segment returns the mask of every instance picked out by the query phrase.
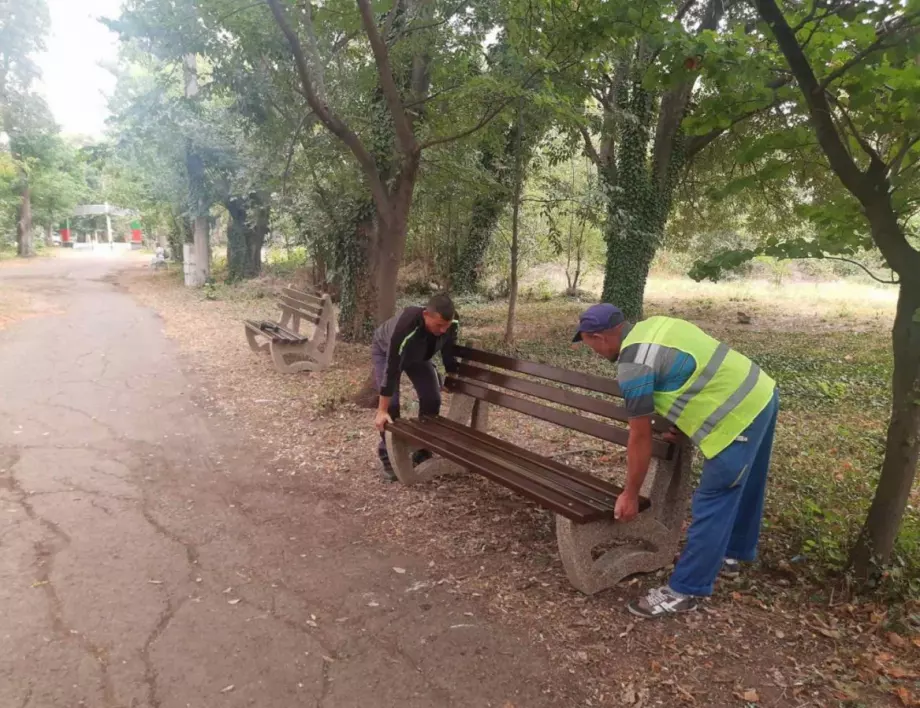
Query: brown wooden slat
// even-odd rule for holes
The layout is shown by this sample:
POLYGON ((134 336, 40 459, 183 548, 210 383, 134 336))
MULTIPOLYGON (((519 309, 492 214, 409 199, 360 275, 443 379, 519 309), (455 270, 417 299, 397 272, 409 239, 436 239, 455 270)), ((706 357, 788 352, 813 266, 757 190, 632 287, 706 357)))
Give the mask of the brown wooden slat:
MULTIPOLYGON (((494 457, 501 465, 523 468, 527 474, 563 492, 583 499, 612 513, 617 498, 622 492, 621 488, 604 480, 551 459, 539 456, 511 444, 440 417, 422 419, 422 428, 432 434, 441 435, 448 434, 466 449, 475 449, 478 453, 494 457)), ((650 507, 650 501, 641 497, 639 501, 640 511, 650 507)))
POLYGON ((323 299, 321 296, 302 292, 290 289, 291 288, 282 288, 281 295, 314 307, 322 307, 323 299))
POLYGON ((622 393, 618 384, 614 379, 572 371, 548 365, 510 357, 463 346, 457 346, 454 350, 456 357, 494 367, 531 375, 548 380, 618 397, 622 397, 622 393))
POLYGON ((320 317, 312 312, 293 306, 280 300, 276 305, 283 311, 290 312, 305 320, 315 324, 319 324, 320 317))
MULTIPOLYGON (((629 417, 628 412, 624 406, 613 403, 579 393, 544 384, 463 362, 460 365, 459 376, 539 398, 580 410, 627 423, 629 417)), ((671 426, 666 420, 652 419, 653 429, 659 432, 667 431, 671 426)))
POLYGON ((290 285, 288 285, 283 287, 283 290, 287 290, 296 295, 309 295, 314 297, 321 298, 322 294, 321 290, 314 287, 310 287, 305 290, 296 288, 290 285))
POLYGON ((244 320, 246 327, 257 333, 267 337, 275 341, 297 343, 307 341, 305 338, 275 324, 279 331, 267 331, 262 328, 260 322, 249 320, 244 320))
MULTIPOLYGON (((474 429, 443 417, 438 416, 424 419, 425 424, 454 431, 468 440, 471 447, 483 446, 495 449, 508 458, 519 458, 544 468, 554 474, 572 480, 581 487, 588 487, 605 496, 616 498, 622 491, 621 487, 578 469, 492 436, 482 431, 474 429)), ((650 507, 650 500, 640 496, 639 505, 641 511, 650 507)))
POLYGON ((576 499, 600 511, 612 513, 617 495, 598 491, 591 486, 583 484, 569 476, 547 468, 515 455, 501 448, 482 444, 472 441, 460 432, 437 424, 437 418, 424 418, 417 421, 407 421, 427 438, 435 438, 453 446, 460 453, 466 450, 473 450, 481 456, 491 461, 496 467, 508 469, 562 494, 576 499))
MULTIPOLYGON (((556 409, 471 382, 449 377, 445 383, 448 390, 459 393, 500 406, 583 433, 624 446, 628 443, 629 434, 627 430, 568 412, 556 409)), ((670 459, 670 445, 660 440, 652 440, 652 455, 662 459, 670 459)))
POLYGON ((309 302, 286 295, 282 294, 279 299, 290 306, 310 312, 318 316, 322 313, 322 305, 309 302))
POLYGON ((472 450, 456 448, 438 439, 434 439, 413 427, 410 421, 399 420, 386 428, 391 432, 420 448, 424 448, 513 490, 547 508, 579 523, 584 523, 608 517, 610 512, 603 512, 539 484, 520 474, 504 468, 498 469, 495 465, 472 450))

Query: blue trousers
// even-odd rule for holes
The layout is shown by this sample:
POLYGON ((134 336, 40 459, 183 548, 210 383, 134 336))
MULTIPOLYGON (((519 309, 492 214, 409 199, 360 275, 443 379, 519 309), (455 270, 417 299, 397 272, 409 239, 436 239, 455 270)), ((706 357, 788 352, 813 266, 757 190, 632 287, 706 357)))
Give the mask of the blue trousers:
POLYGON ((739 438, 716 456, 705 461, 700 483, 692 499, 692 521, 687 533, 687 542, 669 582, 670 587, 679 593, 696 596, 710 596, 725 557, 749 562, 755 558, 763 513, 766 485, 779 404, 778 391, 771 401, 739 438))

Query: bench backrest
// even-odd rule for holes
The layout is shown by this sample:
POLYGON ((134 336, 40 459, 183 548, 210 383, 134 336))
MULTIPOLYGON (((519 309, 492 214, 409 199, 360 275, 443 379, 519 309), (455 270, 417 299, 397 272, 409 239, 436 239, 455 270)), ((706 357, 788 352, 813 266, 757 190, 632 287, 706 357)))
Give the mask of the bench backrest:
POLYGON ((324 300, 321 295, 308 292, 300 291, 290 287, 283 288, 279 297, 279 303, 284 309, 288 309, 293 311, 301 318, 314 324, 318 324, 322 312, 324 300))
MULTIPOLYGON (((550 382, 622 399, 620 388, 614 379, 582 373, 462 346, 456 348, 456 354, 461 360, 459 373, 447 376, 446 385, 450 392, 464 394, 480 401, 497 405, 623 446, 628 442, 628 431, 624 427, 573 412, 590 413, 599 417, 621 422, 628 421, 627 411, 622 403, 581 393, 544 382, 550 382), (530 400, 535 398, 572 409, 566 410, 530 400), (509 372, 526 375, 516 376, 509 372)), ((664 459, 671 459, 673 444, 657 438, 653 442, 653 456, 664 459)), ((670 429, 667 421, 653 418, 653 431, 660 433, 670 429)))

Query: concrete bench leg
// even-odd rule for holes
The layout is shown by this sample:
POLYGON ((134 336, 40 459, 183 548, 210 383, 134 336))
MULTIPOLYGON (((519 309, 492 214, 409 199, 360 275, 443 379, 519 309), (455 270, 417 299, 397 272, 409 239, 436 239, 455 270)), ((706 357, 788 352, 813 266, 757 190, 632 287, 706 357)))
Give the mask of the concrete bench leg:
POLYGON ((386 444, 390 462, 397 477, 400 482, 407 485, 424 482, 447 473, 465 471, 459 465, 443 458, 435 457, 413 468, 412 455, 415 449, 406 441, 395 436, 389 431, 385 435, 386 444))
POLYGON ((690 499, 689 478, 692 451, 686 441, 677 446, 674 460, 667 462, 655 461, 641 492, 651 500, 651 508, 629 523, 616 522, 612 519, 585 524, 577 524, 557 514, 556 521, 557 540, 562 563, 572 584, 583 593, 592 594, 614 585, 632 574, 650 572, 663 568, 672 562, 678 547, 682 526, 690 499))
POLYGON ((260 343, 257 338, 258 334, 249 328, 244 326, 248 343, 252 351, 259 353, 266 351, 269 347, 269 342, 264 342, 260 343))
POLYGON ((650 572, 663 567, 672 561, 677 541, 677 535, 652 517, 650 513, 645 512, 636 519, 626 524, 605 520, 580 525, 560 515, 556 516, 557 540, 561 559, 569 579, 578 590, 589 595, 610 587, 632 574, 650 572), (594 550, 617 543, 624 544, 604 549, 595 559, 594 550))
POLYGON ((310 360, 300 360, 288 363, 284 357, 293 355, 300 356, 309 356, 309 350, 307 346, 303 344, 286 344, 278 342, 271 342, 270 347, 270 352, 273 363, 277 371, 281 373, 297 373, 305 371, 313 371, 318 368, 316 363, 310 360))
MULTIPOLYGON (((405 484, 414 484, 426 481, 447 473, 467 471, 455 462, 436 456, 413 468, 411 457, 415 449, 406 442, 397 438, 388 432, 385 436, 390 462, 399 481, 405 484)), ((451 420, 466 425, 475 417, 481 402, 463 394, 456 394, 452 397, 450 407, 446 417, 451 420)), ((479 414, 483 423, 485 423, 485 405, 479 414)))

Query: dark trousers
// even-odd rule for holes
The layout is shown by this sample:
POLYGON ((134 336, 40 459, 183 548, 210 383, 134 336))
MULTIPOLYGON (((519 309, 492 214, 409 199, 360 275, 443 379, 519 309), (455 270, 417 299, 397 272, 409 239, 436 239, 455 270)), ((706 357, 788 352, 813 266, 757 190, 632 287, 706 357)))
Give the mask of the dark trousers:
MULTIPOLYGON (((419 402, 419 416, 434 415, 439 414, 441 405, 440 378, 436 368, 430 360, 407 364, 401 372, 408 376, 416 392, 419 402)), ((386 372, 387 353, 374 346, 372 350, 372 359, 376 381, 379 389, 383 386, 386 372)), ((394 421, 400 417, 400 404, 399 381, 398 381, 387 412, 394 421)), ((382 458, 386 455, 386 449, 384 437, 382 433, 378 450, 382 458)))

